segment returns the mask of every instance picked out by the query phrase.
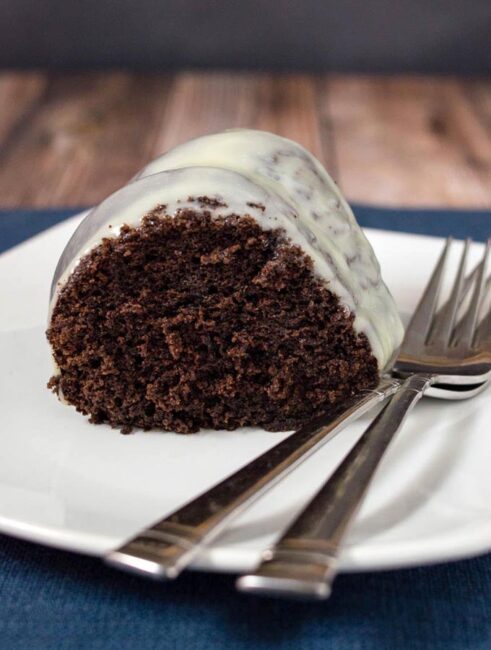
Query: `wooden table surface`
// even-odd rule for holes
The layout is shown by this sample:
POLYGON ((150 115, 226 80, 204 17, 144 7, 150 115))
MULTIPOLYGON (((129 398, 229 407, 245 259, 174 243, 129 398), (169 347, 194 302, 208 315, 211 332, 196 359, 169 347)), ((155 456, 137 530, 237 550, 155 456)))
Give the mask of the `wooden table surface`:
POLYGON ((95 203, 126 182, 143 165, 158 154, 190 137, 231 127, 249 127, 270 130, 297 140, 316 154, 323 161, 350 200, 376 204, 415 206, 451 206, 491 208, 491 80, 409 76, 399 77, 210 72, 203 73, 145 74, 120 72, 61 74, 2 72, 0 76, 0 207, 89 205, 95 203))

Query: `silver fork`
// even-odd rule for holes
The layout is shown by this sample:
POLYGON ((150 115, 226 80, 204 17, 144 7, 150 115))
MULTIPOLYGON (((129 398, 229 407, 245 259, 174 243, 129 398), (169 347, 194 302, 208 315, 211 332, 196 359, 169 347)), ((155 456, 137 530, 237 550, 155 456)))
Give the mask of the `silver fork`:
MULTIPOLYGON (((396 392, 400 385, 400 379, 383 378, 376 389, 362 391, 333 414, 323 415, 311 421, 265 452, 238 470, 162 519, 139 531, 119 547, 108 552, 104 559, 108 563, 116 567, 160 579, 174 579, 192 562, 197 555, 220 534, 229 523, 253 502, 350 423, 396 392)), ((467 385, 465 390, 457 391, 458 386, 446 387, 431 386, 431 396, 447 399, 466 399, 483 389, 480 385, 467 385)))
MULTIPOLYGON (((448 301, 437 312, 437 303, 442 283, 444 268, 451 244, 449 239, 408 327, 402 347, 394 368, 395 374, 406 378, 403 384, 357 442, 344 460, 274 546, 263 553, 262 561, 257 570, 238 579, 238 590, 259 594, 320 600, 328 597, 337 571, 338 557, 347 528, 356 515, 383 455, 408 414, 430 386, 438 382, 468 389, 470 384, 482 384, 478 389, 465 394, 470 397, 478 392, 491 380, 491 305, 478 325, 480 309, 489 285, 486 281, 486 268, 490 247, 488 240, 481 263, 464 279, 465 270, 470 241, 466 241, 460 263, 448 301), (468 292, 471 298, 460 319, 457 314, 468 292)), ((453 392, 447 390, 446 397, 452 399, 453 392)))

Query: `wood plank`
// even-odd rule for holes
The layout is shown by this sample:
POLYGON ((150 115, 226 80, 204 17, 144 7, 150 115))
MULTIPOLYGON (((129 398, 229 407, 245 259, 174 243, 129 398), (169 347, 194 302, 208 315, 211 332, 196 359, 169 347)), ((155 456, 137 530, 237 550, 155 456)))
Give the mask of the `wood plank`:
POLYGON ((209 73, 196 74, 184 73, 171 80, 156 76, 134 76, 120 73, 112 74, 67 75, 48 79, 44 98, 31 120, 9 143, 0 162, 0 189, 3 205, 77 205, 95 203, 123 184, 150 159, 174 145, 201 134, 236 127, 262 128, 292 137, 321 157, 325 153, 317 117, 315 84, 312 78, 304 75, 268 75, 209 73))
POLYGON ((491 84, 483 82, 478 85, 453 79, 437 79, 426 77, 350 77, 333 75, 327 82, 323 100, 331 117, 341 186, 349 199, 383 205, 491 207, 491 133, 488 119, 491 84))
POLYGON ((156 74, 104 73, 50 75, 2 73, 0 79, 0 206, 88 205, 99 201, 124 183, 151 158, 178 143, 207 132, 236 127, 262 128, 293 138, 315 153, 326 165, 351 200, 392 205, 491 207, 491 82, 487 80, 464 81, 450 78, 406 77, 369 77, 338 75, 306 75, 204 72, 182 73, 174 77, 156 74))
POLYGON ((122 73, 102 74, 79 74, 48 76, 42 99, 28 121, 0 144, 0 193, 2 206, 30 205, 35 206, 72 205, 85 205, 97 202, 128 181, 135 172, 145 164, 150 157, 172 82, 164 76, 138 76, 122 73))
POLYGON ((155 147, 155 155, 191 138, 229 128, 250 128, 263 129, 294 139, 320 157, 324 155, 322 139, 318 121, 315 79, 307 75, 283 75, 240 73, 182 73, 176 78, 174 87, 155 147))
POLYGON ((0 150, 0 158, 8 145, 8 139, 16 134, 30 118, 41 98, 46 85, 45 76, 41 73, 30 73, 21 75, 14 73, 5 73, 0 76, 0 142, 2 146, 0 150))

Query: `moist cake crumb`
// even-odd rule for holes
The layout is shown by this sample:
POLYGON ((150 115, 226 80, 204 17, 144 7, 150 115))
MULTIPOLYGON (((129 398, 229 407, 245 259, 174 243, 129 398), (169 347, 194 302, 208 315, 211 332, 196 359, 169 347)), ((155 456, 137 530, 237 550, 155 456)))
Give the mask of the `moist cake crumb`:
POLYGON ((352 315, 313 273, 312 261, 299 247, 292 245, 281 230, 263 230, 251 216, 212 217, 207 209, 215 200, 199 196, 196 209, 180 209, 175 216, 168 216, 163 204, 145 216, 138 227, 123 226, 116 237, 107 238, 85 255, 60 291, 47 334, 60 372, 47 385, 95 423, 106 422, 127 434, 134 427, 192 433, 202 428, 229 429, 250 425, 278 431, 295 428, 316 415, 336 407, 359 390, 377 385, 378 367, 365 335, 354 332, 352 315))

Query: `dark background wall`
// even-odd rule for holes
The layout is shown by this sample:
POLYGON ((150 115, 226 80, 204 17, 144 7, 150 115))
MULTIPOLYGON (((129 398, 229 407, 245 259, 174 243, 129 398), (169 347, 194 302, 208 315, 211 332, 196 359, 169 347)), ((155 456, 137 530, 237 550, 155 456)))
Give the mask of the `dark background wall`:
POLYGON ((455 72, 460 73, 487 73, 491 71, 491 0, 157 0, 0 0, 0 67, 125 67, 159 69, 182 67, 224 67, 322 70, 455 72))

